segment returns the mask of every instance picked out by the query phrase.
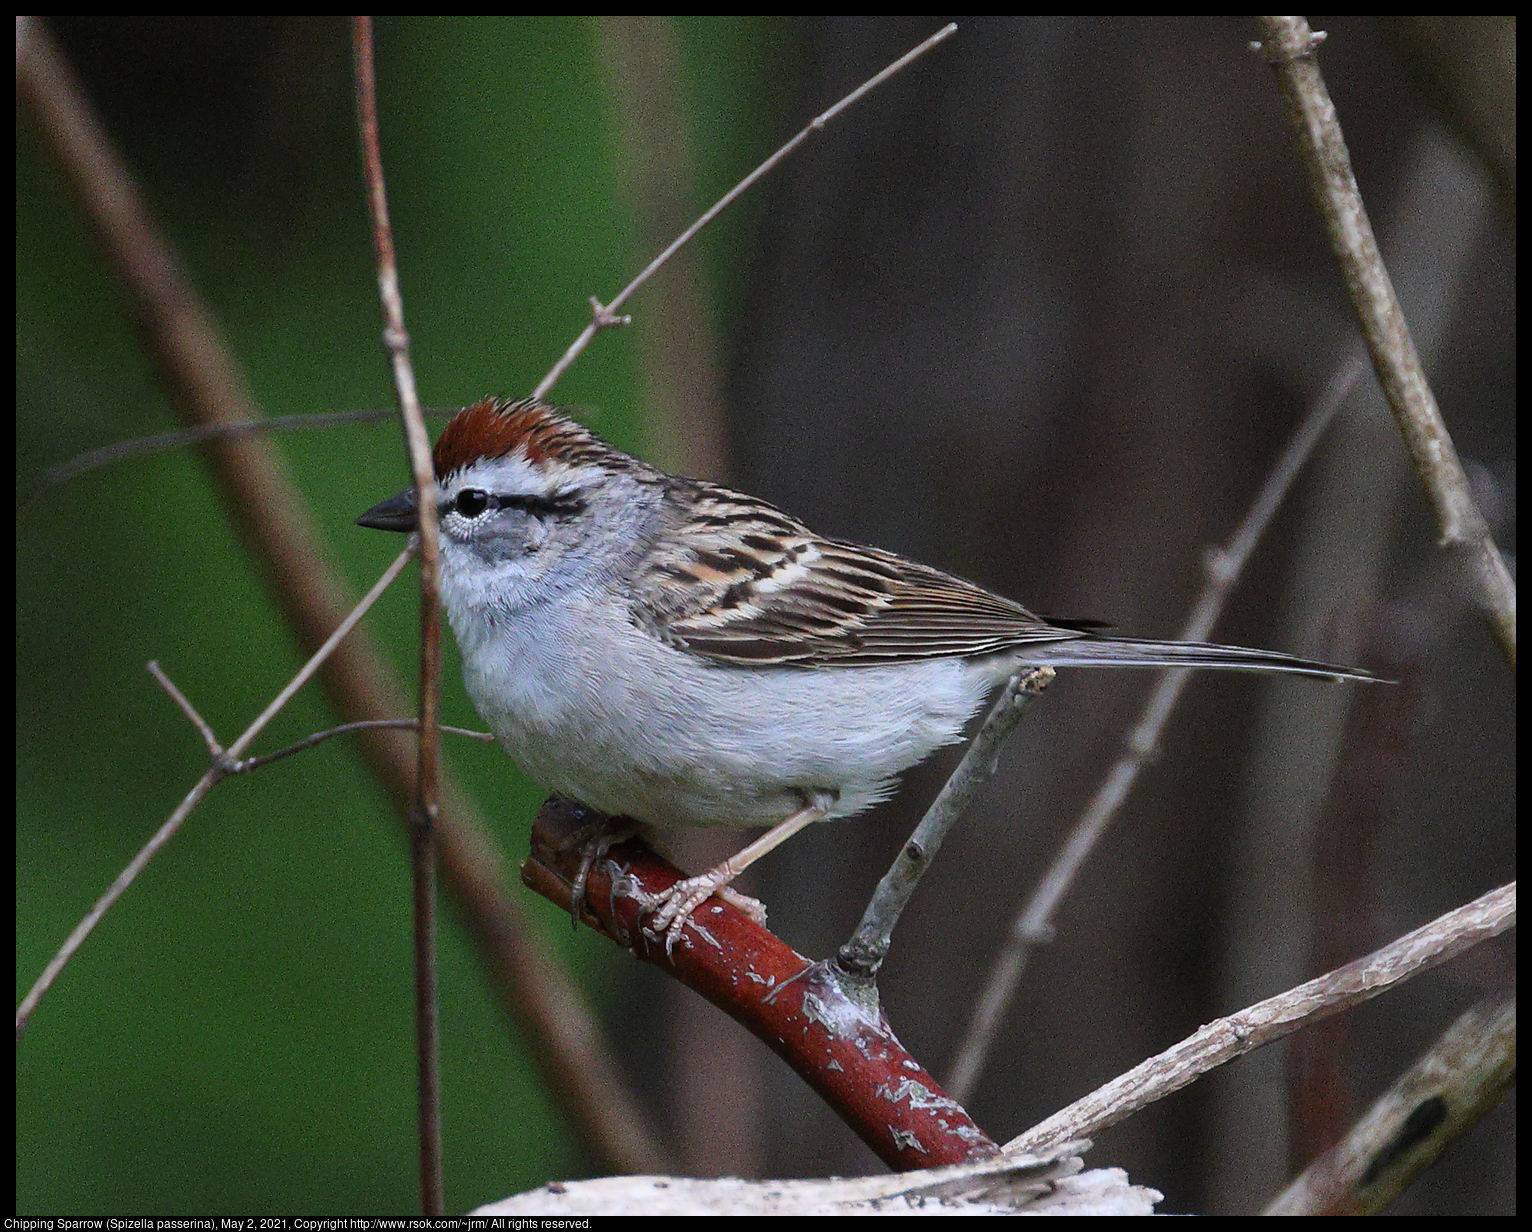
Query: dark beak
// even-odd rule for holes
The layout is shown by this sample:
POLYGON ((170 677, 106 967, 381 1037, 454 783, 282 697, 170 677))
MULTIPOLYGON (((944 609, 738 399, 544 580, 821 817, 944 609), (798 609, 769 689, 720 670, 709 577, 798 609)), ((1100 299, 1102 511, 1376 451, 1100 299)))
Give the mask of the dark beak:
POLYGON ((418 525, 415 488, 409 488, 379 503, 357 518, 357 524, 369 528, 407 533, 417 531, 418 525))

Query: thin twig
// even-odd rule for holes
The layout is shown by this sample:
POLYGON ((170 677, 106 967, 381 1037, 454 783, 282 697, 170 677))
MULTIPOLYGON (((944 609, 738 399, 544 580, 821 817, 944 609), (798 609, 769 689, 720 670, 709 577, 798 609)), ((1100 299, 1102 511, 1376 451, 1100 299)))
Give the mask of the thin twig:
MULTIPOLYGON (((394 729, 419 731, 419 719, 396 719, 392 720, 368 720, 342 724, 310 735, 288 747, 273 753, 240 760, 230 767, 230 773, 237 774, 248 773, 274 762, 313 747, 332 737, 360 731, 394 729)), ((491 742, 495 739, 491 733, 475 731, 442 724, 438 730, 443 734, 458 735, 485 742, 491 742)))
POLYGON ((437 1217, 444 1213, 441 1146, 439 1032, 436 955, 436 887, 434 832, 439 813, 440 610, 439 601, 440 553, 437 522, 436 491, 429 439, 422 416, 411 362, 379 144, 372 25, 369 16, 356 16, 353 25, 358 120, 377 257, 379 290, 385 324, 383 339, 390 354, 408 451, 415 481, 421 568, 420 721, 411 850, 414 893, 419 1156, 423 1213, 437 1217))
POLYGON ((202 735, 212 757, 216 759, 226 756, 211 727, 177 686, 167 676, 156 661, 150 661, 145 668, 174 701, 202 735))
MULTIPOLYGON (((180 263, 43 23, 33 18, 18 41, 17 87, 121 284, 177 414, 190 423, 241 423, 260 416, 245 379, 194 286, 180 273, 180 263)), ((674 1170, 642 1107, 634 1099, 587 1003, 551 958, 547 943, 521 907, 505 893, 504 859, 472 801, 450 781, 437 831, 438 853, 474 940, 485 957, 500 997, 557 1101, 596 1155, 612 1170, 663 1172, 674 1170)), ((248 542, 295 637, 304 649, 320 645, 348 609, 350 597, 329 568, 308 511, 269 440, 219 441, 208 453, 228 517, 248 542)), ((390 667, 359 629, 325 665, 324 683, 330 701, 346 719, 379 719, 396 717, 406 707, 390 667)), ((359 741, 364 757, 401 817, 411 816, 416 774, 402 742, 392 732, 375 732, 359 741)))
MULTIPOLYGON (((207 722, 155 662, 151 661, 146 668, 175 701, 203 736, 214 759, 223 759, 225 772, 230 775, 247 774, 270 764, 314 747, 333 737, 363 731, 392 729, 419 731, 419 719, 366 720, 342 724, 314 733, 283 749, 269 754, 237 760, 229 759, 207 722)), ((458 735, 484 742, 494 742, 493 734, 442 724, 439 730, 444 734, 458 735)))
POLYGON ((1092 1137, 1144 1107, 1183 1088, 1208 1071, 1304 1026, 1373 998, 1507 930, 1515 921, 1515 885, 1514 881, 1436 919, 1367 956, 1208 1025, 1166 1051, 1151 1058, 1005 1144, 1003 1151, 1035 1151, 1065 1140, 1092 1137))
MULTIPOLYGON (((212 757, 228 775, 247 774, 272 763, 314 747, 335 736, 367 730, 393 729, 419 731, 419 719, 367 720, 343 724, 315 733, 277 752, 245 759, 232 759, 218 742, 212 728, 154 660, 145 665, 148 671, 173 699, 203 736, 212 757)), ((493 742, 494 734, 442 725, 439 730, 444 734, 460 735, 485 742, 493 742)))
MULTIPOLYGON (((1015 995, 1032 949, 1052 939, 1054 914, 1086 861, 1130 792, 1145 763, 1154 756, 1166 724, 1191 674, 1186 668, 1162 671, 1139 719, 1125 739, 1126 751, 1107 775, 1027 903, 1012 923, 1005 946, 994 962, 946 1083, 956 1098, 965 1102, 972 1092, 1005 1015, 1015 995)), ((1366 368, 1363 358, 1356 355, 1338 368, 1295 432, 1226 548, 1207 554, 1207 582, 1177 640, 1206 641, 1246 563, 1325 429, 1366 368)))
POLYGON ((1325 35, 1314 33, 1300 16, 1259 16, 1265 42, 1257 45, 1274 71, 1322 215, 1360 322, 1367 348, 1401 434, 1438 518, 1439 544, 1467 555, 1478 598, 1510 663, 1516 663, 1515 585, 1478 506, 1422 367, 1409 327, 1383 261, 1353 173, 1346 143, 1314 53, 1325 35))
POLYGON ((1008 681, 961 760, 879 884, 854 934, 840 949, 834 963, 853 979, 872 980, 887 954, 893 929, 919 882, 947 835, 978 789, 994 774, 1001 746, 1018 725, 1025 709, 1056 677, 1053 669, 1045 666, 1022 671, 1008 681))
POLYGON ((616 311, 659 269, 683 246, 754 183, 771 170, 805 140, 870 91, 957 31, 956 23, 950 23, 813 119, 797 134, 744 178, 685 230, 608 303, 604 305, 591 296, 593 319, 534 390, 531 397, 540 399, 550 390, 601 329, 627 323, 628 319, 616 316, 616 311))
MULTIPOLYGON (((121 460, 207 442, 232 440, 275 432, 337 427, 397 418, 397 408, 376 408, 280 416, 220 424, 207 424, 136 437, 88 450, 44 471, 18 495, 18 511, 44 495, 46 489, 121 460)), ((455 415, 458 408, 421 408, 426 417, 443 418, 455 415)))
MULTIPOLYGON (((215 784, 230 773, 230 766, 288 700, 304 684, 338 643, 393 582, 412 556, 408 548, 397 557, 363 600, 301 669, 285 689, 227 750, 220 751, 210 729, 199 718, 194 720, 214 751, 214 762, 163 825, 129 863, 70 934, 19 1005, 15 1018, 18 1042, 34 1010, 62 970, 102 918, 159 851, 172 838, 195 807, 215 784)), ((162 679, 184 710, 191 712, 190 703, 162 679)))
POLYGON ((401 552, 383 573, 368 593, 340 623, 304 666, 249 727, 228 749, 229 756, 237 758, 291 698, 314 674, 336 646, 366 613, 398 575, 414 553, 412 544, 401 552))

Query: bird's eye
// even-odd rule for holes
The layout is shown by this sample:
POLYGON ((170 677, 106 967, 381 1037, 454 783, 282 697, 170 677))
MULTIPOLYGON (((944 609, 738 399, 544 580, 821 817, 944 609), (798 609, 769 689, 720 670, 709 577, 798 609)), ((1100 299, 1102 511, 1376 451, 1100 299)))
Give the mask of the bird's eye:
POLYGON ((489 494, 480 489, 468 488, 458 493, 452 504, 454 509, 462 516, 468 518, 476 518, 487 510, 492 503, 489 494))

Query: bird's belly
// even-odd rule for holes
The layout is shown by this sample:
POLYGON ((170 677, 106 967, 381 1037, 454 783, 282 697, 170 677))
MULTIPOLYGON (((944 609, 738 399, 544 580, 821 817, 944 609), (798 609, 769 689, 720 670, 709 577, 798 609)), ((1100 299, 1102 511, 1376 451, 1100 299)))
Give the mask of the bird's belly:
POLYGON ((579 656, 504 675, 464 673, 470 694, 504 749, 534 782, 610 814, 630 816, 661 828, 695 825, 750 826, 774 824, 801 808, 809 792, 832 792, 836 802, 826 819, 852 816, 888 796, 898 774, 958 737, 988 690, 988 682, 960 661, 840 668, 732 668, 659 646, 659 662, 581 662, 579 656))

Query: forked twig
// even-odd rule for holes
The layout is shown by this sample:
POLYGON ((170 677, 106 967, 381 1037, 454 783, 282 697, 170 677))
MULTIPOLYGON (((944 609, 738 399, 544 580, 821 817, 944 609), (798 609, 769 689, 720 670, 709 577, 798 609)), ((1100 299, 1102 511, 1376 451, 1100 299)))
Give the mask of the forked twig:
MULTIPOLYGON (((393 729, 419 731, 419 719, 392 719, 388 720, 366 720, 342 724, 314 733, 277 752, 240 760, 229 768, 231 773, 248 773, 274 762, 314 747, 332 737, 361 731, 393 729)), ((491 733, 476 731, 443 724, 438 728, 441 733, 461 736, 490 743, 495 739, 491 733)))
MULTIPOLYGON (((361 601, 266 709, 226 750, 219 750, 211 731, 199 718, 194 720, 214 752, 214 762, 173 813, 116 878, 69 935, 20 1003, 15 1017, 18 1042, 36 1007, 70 959, 86 940, 98 922, 175 833, 212 786, 231 773, 231 766, 294 694, 311 678, 333 649, 373 605, 403 569, 413 553, 408 548, 397 557, 361 601)), ((193 713, 189 703, 171 685, 171 693, 186 712, 193 713)))
MULTIPOLYGON (((145 667, 202 735, 212 758, 221 763, 228 775, 247 774, 274 762, 314 747, 335 736, 363 731, 390 729, 419 731, 419 719, 366 720, 342 724, 312 734, 277 752, 244 759, 233 759, 217 740, 211 726, 155 661, 150 661, 145 667)), ((463 736, 491 743, 495 739, 491 733, 474 731, 442 724, 440 732, 463 736)))

